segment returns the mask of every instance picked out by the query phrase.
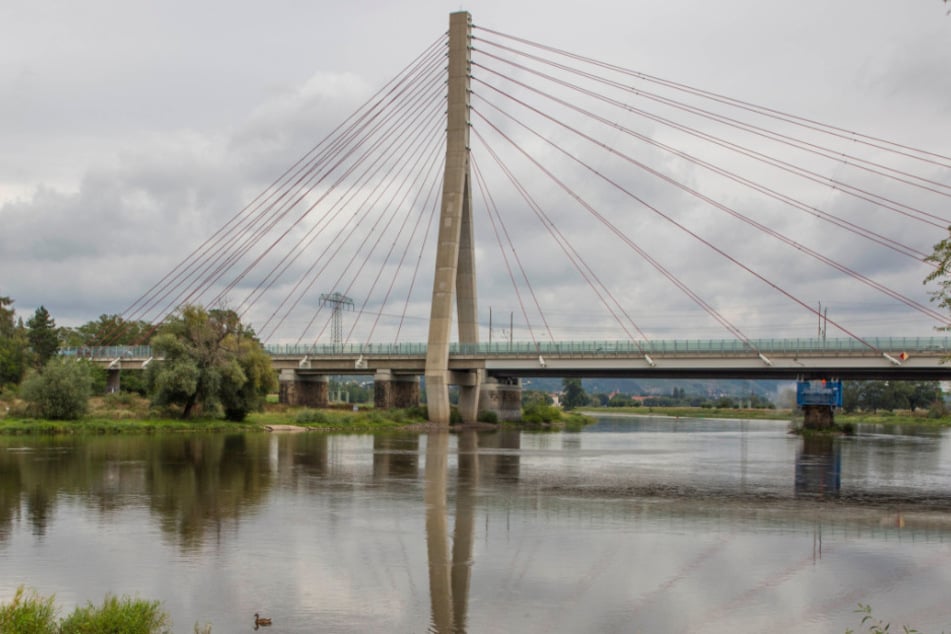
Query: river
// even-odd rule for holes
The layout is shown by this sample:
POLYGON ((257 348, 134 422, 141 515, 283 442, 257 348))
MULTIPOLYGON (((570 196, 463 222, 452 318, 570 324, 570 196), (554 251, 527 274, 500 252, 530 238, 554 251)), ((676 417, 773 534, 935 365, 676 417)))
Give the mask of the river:
POLYGON ((274 620, 269 632, 538 632, 840 632, 861 626, 857 603, 870 604, 876 618, 934 633, 951 629, 951 437, 948 432, 862 426, 855 437, 809 440, 789 435, 785 422, 611 417, 578 432, 533 433, 515 431, 358 435, 308 433, 65 437, 0 436, 0 601, 7 602, 21 583, 55 599, 65 611, 112 593, 162 600, 177 632, 192 632, 195 624, 211 624, 215 633, 253 631, 255 611, 274 620))

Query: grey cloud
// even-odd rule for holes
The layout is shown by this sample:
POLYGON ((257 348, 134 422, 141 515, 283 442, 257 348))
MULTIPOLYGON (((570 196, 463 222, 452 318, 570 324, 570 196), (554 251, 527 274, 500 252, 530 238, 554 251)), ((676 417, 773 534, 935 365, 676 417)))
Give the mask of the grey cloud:
MULTIPOLYGON (((106 2, 76 24, 73 34, 47 30, 32 11, 20 18, 24 34, 0 27, 23 52, 1 67, 0 134, 9 143, 0 153, 0 268, 4 289, 22 310, 44 302, 58 320, 79 323, 124 308, 341 121, 381 83, 445 30, 445 8, 433 2, 425 11, 400 11, 383 3, 340 9, 333 24, 312 7, 294 19, 281 14, 264 34, 254 7, 241 5, 223 23, 211 8, 197 8, 189 24, 180 24, 172 10, 140 14, 124 4, 105 26, 95 23, 106 2), (46 51, 42 47, 56 35, 67 39, 46 51)), ((559 10, 489 2, 472 9, 476 23, 805 115, 899 136, 950 153, 942 116, 949 104, 935 60, 946 59, 947 38, 935 28, 914 34, 927 8, 900 10, 885 2, 837 5, 813 1, 778 12, 759 3, 739 1, 717 6, 676 7, 665 3, 620 7, 610 3, 559 10), (877 36, 892 31, 894 46, 875 46, 877 36)), ((551 154, 542 141, 522 140, 624 232, 714 305, 754 333, 813 331, 814 316, 597 178, 577 171, 569 158, 551 154)), ((869 306, 885 321, 893 319, 893 301, 870 295, 836 273, 625 162, 586 154, 587 143, 558 133, 559 143, 632 191, 808 303, 827 302, 844 321, 850 317, 872 331, 869 306)), ((724 336, 721 329, 672 284, 495 137, 490 143, 522 168, 519 177, 637 321, 657 336, 724 336)), ((926 302, 922 265, 725 181, 659 149, 624 140, 624 150, 796 240, 926 302)), ((616 324, 521 199, 498 174, 479 141, 473 147, 538 295, 554 329, 568 337, 612 337, 616 324)), ((825 188, 779 177, 777 188, 927 251, 940 235, 825 188)), ((487 325, 488 306, 503 315, 522 312, 487 218, 478 214, 480 321, 487 325)), ((641 122, 641 132, 757 178, 774 179, 768 171, 652 122, 641 122)), ((297 278, 330 245, 321 239, 292 267, 265 301, 248 312, 256 324, 265 322, 297 278)), ((423 339, 433 255, 427 245, 407 327, 423 339)), ((400 275, 380 321, 394 328, 411 282, 400 275)), ((295 339, 318 306, 310 295, 287 321, 287 336, 295 339)), ((229 292, 229 301, 240 304, 271 266, 263 266, 229 292)), ((313 293, 327 292, 345 267, 339 262, 314 284, 313 293)), ((872 188, 881 179, 825 165, 824 169, 872 188)), ((903 199, 934 209, 935 197, 902 192, 903 199)), ((927 334, 931 325, 906 312, 908 323, 927 334)), ((387 246, 379 247, 367 269, 380 265, 387 246)), ((370 286, 366 273, 354 286, 354 295, 370 286)), ((355 338, 371 327, 364 315, 355 338)), ((619 134, 601 131, 605 139, 621 143, 619 134)), ((366 309, 378 311, 381 298, 373 297, 366 309)))

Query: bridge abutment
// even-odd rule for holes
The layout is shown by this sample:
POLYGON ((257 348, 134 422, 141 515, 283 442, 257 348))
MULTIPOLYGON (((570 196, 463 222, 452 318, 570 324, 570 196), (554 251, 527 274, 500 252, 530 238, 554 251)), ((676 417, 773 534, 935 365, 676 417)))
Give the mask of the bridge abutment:
POLYGON ((279 376, 279 402, 286 405, 312 407, 327 407, 329 403, 329 381, 327 375, 302 374, 295 370, 282 370, 279 376))
POLYGON ((374 377, 374 406, 378 409, 405 408, 418 406, 420 402, 420 379, 417 375, 396 374, 389 370, 377 370, 374 377))
POLYGON ((522 388, 520 379, 513 377, 486 377, 482 383, 480 391, 479 406, 480 411, 492 412, 502 421, 518 421, 521 417, 521 402, 522 388))

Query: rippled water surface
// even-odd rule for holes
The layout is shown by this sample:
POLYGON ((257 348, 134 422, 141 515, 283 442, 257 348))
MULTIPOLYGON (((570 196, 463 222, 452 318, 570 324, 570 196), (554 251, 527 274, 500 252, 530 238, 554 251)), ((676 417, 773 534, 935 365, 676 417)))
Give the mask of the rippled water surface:
POLYGON ((274 619, 270 632, 840 632, 861 626, 856 603, 871 603, 876 617, 931 633, 951 629, 951 435, 867 426, 855 438, 808 440, 788 435, 783 422, 607 418, 579 433, 521 433, 517 431, 376 435, 270 434, 69 438, 0 437, 0 601, 7 601, 20 583, 55 596, 64 609, 114 593, 162 600, 178 632, 191 632, 195 623, 210 623, 218 634, 252 630, 256 610, 274 619))

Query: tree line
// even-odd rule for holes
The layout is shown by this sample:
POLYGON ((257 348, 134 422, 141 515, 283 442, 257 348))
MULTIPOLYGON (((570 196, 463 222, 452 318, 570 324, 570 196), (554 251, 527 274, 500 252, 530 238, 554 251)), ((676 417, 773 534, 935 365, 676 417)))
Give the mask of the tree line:
POLYGON ((79 355, 59 355, 60 349, 149 343, 160 361, 150 364, 144 373, 124 373, 125 387, 148 396, 154 406, 187 419, 200 411, 205 416, 223 416, 229 420, 240 421, 249 413, 262 408, 268 393, 276 389, 277 381, 268 356, 253 330, 243 324, 234 310, 184 306, 160 324, 125 320, 117 315, 104 315, 77 328, 59 328, 47 309, 41 305, 26 322, 16 317, 12 299, 3 295, 0 299, 0 394, 21 398, 25 403, 23 414, 56 420, 81 418, 87 411, 90 395, 105 390, 105 371, 79 355))
MULTIPOLYGON (((749 397, 696 395, 688 394, 683 387, 675 387, 667 394, 638 397, 622 394, 587 394, 580 378, 565 378, 560 395, 562 405, 567 409, 589 406, 606 407, 691 407, 733 409, 737 408, 776 409, 776 404, 762 396, 750 393, 749 397)), ((871 381, 847 381, 843 383, 843 410, 849 413, 903 410, 928 410, 931 416, 943 416, 946 412, 942 391, 938 381, 871 381)), ((538 400, 538 394, 524 392, 523 403, 538 400)))
POLYGON ((704 394, 688 394, 683 387, 673 387, 669 394, 655 394, 644 397, 619 393, 608 394, 598 393, 589 394, 583 386, 581 378, 565 378, 562 384, 561 403, 567 410, 585 406, 606 407, 689 407, 718 408, 738 408, 742 407, 762 409, 772 409, 776 406, 765 397, 752 393, 747 397, 739 397, 723 395, 712 396, 704 394))

